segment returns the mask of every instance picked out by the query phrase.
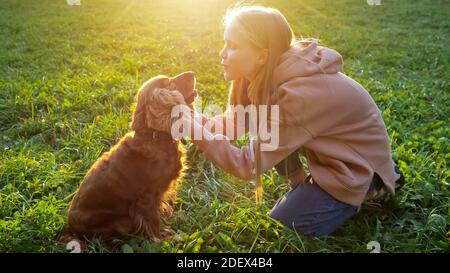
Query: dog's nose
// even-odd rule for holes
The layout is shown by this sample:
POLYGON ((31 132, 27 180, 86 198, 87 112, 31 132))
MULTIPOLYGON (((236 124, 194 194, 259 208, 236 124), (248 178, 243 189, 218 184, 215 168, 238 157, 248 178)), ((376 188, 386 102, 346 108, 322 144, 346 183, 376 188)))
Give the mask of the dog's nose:
POLYGON ((183 77, 181 78, 185 79, 192 80, 195 78, 195 73, 192 71, 189 71, 182 73, 183 77))

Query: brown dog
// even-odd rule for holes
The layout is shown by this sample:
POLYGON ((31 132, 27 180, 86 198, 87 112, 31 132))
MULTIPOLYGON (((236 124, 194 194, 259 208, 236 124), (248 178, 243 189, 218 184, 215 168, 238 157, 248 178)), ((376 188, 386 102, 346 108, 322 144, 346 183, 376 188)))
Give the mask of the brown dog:
POLYGON ((113 147, 99 158, 85 176, 69 207, 68 214, 68 222, 64 233, 81 235, 90 238, 95 236, 107 239, 113 236, 125 233, 140 233, 151 239, 161 238, 160 229, 160 220, 161 212, 171 212, 170 202, 174 201, 176 181, 181 177, 184 164, 184 150, 177 140, 172 139, 170 132, 170 113, 173 106, 181 104, 191 105, 196 96, 194 72, 186 72, 172 78, 161 76, 154 77, 142 85, 136 97, 137 104, 130 127, 133 132, 128 133, 113 147))

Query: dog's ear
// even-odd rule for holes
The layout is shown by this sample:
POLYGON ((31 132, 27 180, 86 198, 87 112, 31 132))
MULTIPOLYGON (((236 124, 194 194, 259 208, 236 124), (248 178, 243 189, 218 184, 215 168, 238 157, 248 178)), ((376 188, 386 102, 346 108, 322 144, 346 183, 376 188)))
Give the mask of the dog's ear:
POLYGON ((150 92, 147 92, 145 99, 145 123, 147 127, 152 129, 170 132, 171 120, 171 116, 172 108, 177 105, 186 104, 182 95, 182 94, 175 90, 171 90, 164 88, 156 88, 150 92))
POLYGON ((134 102, 135 108, 133 114, 132 120, 130 124, 130 130, 135 131, 141 130, 147 128, 146 121, 146 116, 145 111, 147 98, 149 94, 148 93, 153 91, 153 89, 158 88, 163 88, 169 85, 170 78, 164 75, 158 75, 148 80, 144 83, 142 85, 139 89, 135 97, 134 102))
POLYGON ((132 117, 132 120, 129 125, 131 131, 137 131, 145 128, 145 114, 142 112, 138 112, 135 110, 132 117))
POLYGON ((129 126, 132 131, 137 131, 146 128, 145 119, 145 114, 144 107, 142 99, 142 96, 138 96, 141 95, 138 93, 134 99, 135 103, 133 105, 135 109, 134 109, 132 117, 132 121, 131 121, 129 126))

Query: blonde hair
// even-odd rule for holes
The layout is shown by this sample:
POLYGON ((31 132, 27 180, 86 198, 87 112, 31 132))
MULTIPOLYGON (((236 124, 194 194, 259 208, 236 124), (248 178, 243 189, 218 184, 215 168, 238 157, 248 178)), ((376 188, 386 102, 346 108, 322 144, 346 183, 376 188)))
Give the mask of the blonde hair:
MULTIPOLYGON (((266 63, 257 70, 256 77, 251 83, 244 77, 231 81, 231 85, 229 93, 228 104, 231 106, 252 104, 257 106, 260 105, 268 105, 270 108, 270 100, 276 89, 273 79, 273 72, 278 62, 279 57, 291 47, 295 42, 295 36, 292 29, 283 14, 275 8, 251 5, 252 6, 246 6, 239 4, 228 9, 223 22, 225 28, 232 23, 237 24, 255 49, 268 49, 268 57, 266 63)), ((257 132, 255 149, 256 183, 256 187, 255 198, 257 203, 261 202, 263 193, 260 175, 260 159, 259 138, 257 132)), ((256 124, 258 124, 258 117, 257 118, 256 124)))

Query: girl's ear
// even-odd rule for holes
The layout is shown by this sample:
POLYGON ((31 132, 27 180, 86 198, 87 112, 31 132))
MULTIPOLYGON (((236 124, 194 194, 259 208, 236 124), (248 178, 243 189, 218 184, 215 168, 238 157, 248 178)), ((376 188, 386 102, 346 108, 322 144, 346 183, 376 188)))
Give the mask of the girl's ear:
POLYGON ((185 104, 182 94, 175 90, 171 90, 159 88, 155 88, 152 92, 148 92, 145 101, 145 122, 147 127, 150 128, 167 132, 170 132, 171 120, 171 112, 173 107, 181 104, 185 104))
POLYGON ((268 49, 260 49, 259 51, 258 64, 263 65, 265 65, 267 63, 268 57, 268 53, 269 53, 268 49))

